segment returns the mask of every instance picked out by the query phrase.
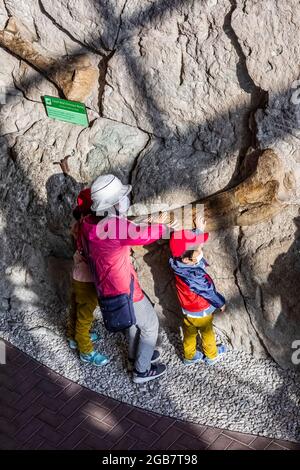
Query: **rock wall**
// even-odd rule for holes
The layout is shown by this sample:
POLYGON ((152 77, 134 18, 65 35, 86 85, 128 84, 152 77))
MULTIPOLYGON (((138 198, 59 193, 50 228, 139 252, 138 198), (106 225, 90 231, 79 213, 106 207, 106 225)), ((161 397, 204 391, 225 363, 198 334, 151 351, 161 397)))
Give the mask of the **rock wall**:
MULTIPOLYGON (((76 0, 0 0, 0 99, 1 231, 0 284, 1 314, 9 317, 12 310, 21 312, 26 325, 26 313, 32 309, 64 311, 67 297, 72 249, 68 234, 70 212, 77 191, 98 174, 112 172, 133 186, 134 203, 163 203, 174 209, 198 200, 206 201, 212 232, 206 252, 216 284, 228 299, 228 312, 222 316, 216 316, 216 325, 234 346, 259 356, 271 355, 283 368, 296 367, 291 361, 293 341, 300 339, 299 286, 299 170, 300 102, 299 87, 300 17, 297 0, 288 0, 284 2, 248 0, 76 0), (84 101, 88 109, 90 127, 86 128, 47 119, 41 97, 46 94, 84 101), (69 176, 61 173, 59 161, 68 154, 69 176), (266 155, 273 158, 274 165, 262 166, 266 155)), ((135 250, 134 257, 144 288, 160 312, 162 320, 176 324, 179 310, 167 261, 169 256, 167 244, 160 242, 152 246, 135 250)))

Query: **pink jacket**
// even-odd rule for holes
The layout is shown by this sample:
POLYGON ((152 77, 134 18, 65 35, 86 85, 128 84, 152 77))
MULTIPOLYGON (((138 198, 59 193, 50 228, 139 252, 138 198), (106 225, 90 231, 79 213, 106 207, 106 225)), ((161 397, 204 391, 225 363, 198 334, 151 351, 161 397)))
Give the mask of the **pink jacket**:
POLYGON ((122 217, 111 216, 98 223, 95 217, 90 215, 85 218, 82 225, 82 238, 84 250, 94 276, 95 285, 98 293, 103 296, 113 296, 130 292, 130 288, 131 274, 134 278, 134 290, 133 301, 136 302, 142 299, 144 295, 140 287, 136 273, 130 261, 130 246, 143 245, 149 244, 159 239, 167 232, 167 227, 161 224, 143 225, 137 225, 122 217))

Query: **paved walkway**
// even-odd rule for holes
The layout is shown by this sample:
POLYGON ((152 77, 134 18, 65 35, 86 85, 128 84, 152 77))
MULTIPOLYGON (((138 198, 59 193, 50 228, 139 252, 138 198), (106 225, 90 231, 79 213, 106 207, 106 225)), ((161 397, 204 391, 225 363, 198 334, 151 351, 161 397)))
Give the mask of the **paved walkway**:
POLYGON ((55 373, 6 342, 6 365, 0 365, 0 449, 89 449, 106 450, 115 449, 128 450, 163 450, 240 449, 244 450, 259 449, 300 449, 300 444, 293 443, 227 431, 211 427, 198 425, 147 412, 93 392, 55 373))

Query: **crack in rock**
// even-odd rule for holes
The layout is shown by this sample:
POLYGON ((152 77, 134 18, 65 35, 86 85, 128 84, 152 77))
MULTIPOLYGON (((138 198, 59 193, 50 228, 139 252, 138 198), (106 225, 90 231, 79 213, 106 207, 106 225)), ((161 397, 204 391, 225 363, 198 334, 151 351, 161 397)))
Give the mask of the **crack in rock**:
MULTIPOLYGON (((80 41, 74 37, 71 33, 56 22, 56 21, 46 9, 44 5, 42 0, 38 0, 38 2, 41 13, 49 19, 55 27, 56 27, 67 36, 74 42, 78 44, 82 47, 89 50, 93 53, 94 53, 103 57, 105 57, 105 55, 95 48, 88 44, 86 44, 80 41)), ((104 44, 102 40, 101 43, 101 47, 106 51, 109 53, 110 51, 104 44)))
POLYGON ((119 37, 123 22, 123 14, 125 9, 128 2, 128 0, 125 0, 124 4, 120 13, 119 22, 118 30, 117 32, 115 42, 114 40, 113 50, 115 50, 117 46, 117 44, 119 37))

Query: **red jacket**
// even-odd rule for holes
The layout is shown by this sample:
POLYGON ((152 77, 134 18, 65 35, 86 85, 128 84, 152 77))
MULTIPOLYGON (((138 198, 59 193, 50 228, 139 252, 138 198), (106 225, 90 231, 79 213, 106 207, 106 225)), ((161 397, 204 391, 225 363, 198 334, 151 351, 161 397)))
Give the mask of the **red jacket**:
POLYGON ((205 310, 211 306, 210 302, 205 299, 191 290, 188 286, 179 276, 175 275, 175 283, 178 297, 181 307, 186 310, 192 312, 197 312, 205 310))

